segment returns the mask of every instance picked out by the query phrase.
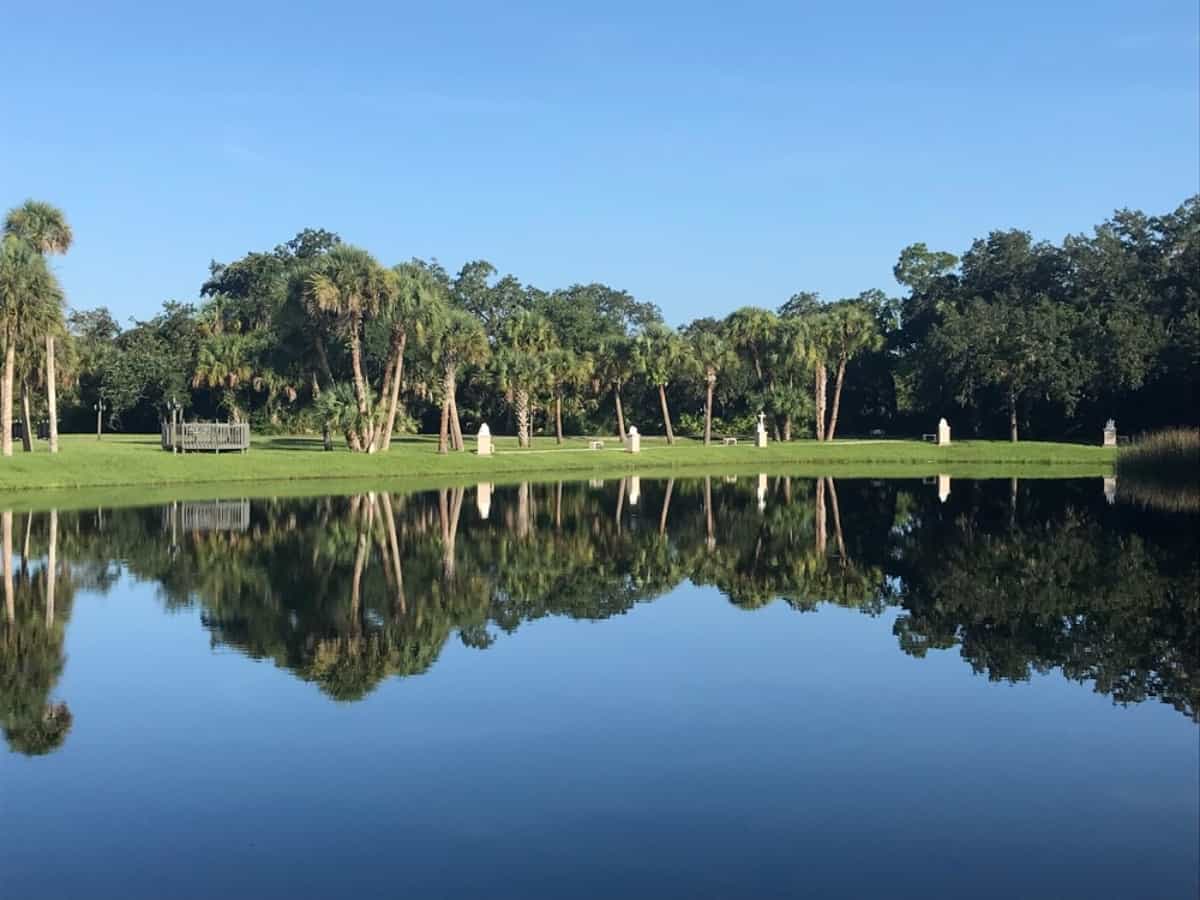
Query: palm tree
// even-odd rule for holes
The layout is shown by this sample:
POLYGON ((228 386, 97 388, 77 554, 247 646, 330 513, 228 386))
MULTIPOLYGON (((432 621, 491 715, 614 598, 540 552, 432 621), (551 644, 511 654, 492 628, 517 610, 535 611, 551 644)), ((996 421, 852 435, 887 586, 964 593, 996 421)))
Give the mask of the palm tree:
POLYGON ((828 324, 829 344, 836 367, 836 376, 833 400, 825 439, 832 441, 836 433, 842 392, 848 361, 861 353, 879 350, 884 343, 875 318, 867 308, 858 302, 838 303, 830 308, 828 324))
POLYGON ((704 441, 706 446, 711 443, 714 392, 719 373, 733 364, 734 356, 727 340, 717 330, 706 329, 693 332, 690 337, 690 348, 693 358, 703 373, 705 384, 705 414, 704 441))
POLYGON ((578 354, 572 350, 564 348, 558 348, 546 355, 546 364, 553 391, 556 443, 561 445, 564 441, 562 413, 564 389, 568 387, 578 387, 587 383, 594 377, 594 361, 591 355, 586 353, 578 354))
MULTIPOLYGON (((8 213, 4 226, 4 233, 19 238, 30 244, 40 255, 65 254, 73 242, 73 233, 61 210, 48 203, 29 200, 8 213)), ((44 358, 49 426, 49 448, 51 453, 58 453, 57 397, 55 344, 56 336, 64 331, 60 290, 54 308, 57 314, 45 332, 45 354, 44 358)), ((27 420, 26 431, 31 427, 27 420)))
POLYGON ((10 234, 0 241, 0 338, 4 351, 3 377, 0 386, 0 451, 3 456, 12 456, 13 399, 18 349, 28 346, 31 327, 40 327, 46 319, 48 310, 57 309, 61 312, 62 296, 61 289, 42 256, 26 241, 10 234))
POLYGON ((234 422, 241 422, 241 411, 237 403, 236 390, 255 380, 254 369, 248 357, 246 336, 238 334, 220 334, 209 339, 200 348, 192 381, 193 388, 205 387, 222 391, 221 405, 226 408, 234 422))
POLYGON ((304 302, 312 317, 333 316, 336 329, 346 341, 350 354, 353 386, 359 419, 364 424, 352 448, 370 453, 375 451, 375 417, 363 363, 362 348, 365 322, 379 315, 383 308, 390 306, 397 288, 396 274, 382 267, 367 251, 340 243, 322 257, 319 263, 307 277, 303 289, 304 302))
POLYGON ((648 325, 634 342, 634 352, 637 371, 645 377, 647 381, 656 386, 658 392, 666 437, 669 444, 674 445, 675 439, 665 389, 672 379, 686 369, 692 362, 687 346, 672 329, 664 325, 648 325))
POLYGON ((389 321, 389 349, 379 401, 388 404, 384 423, 377 433, 376 442, 379 450, 389 450, 399 407, 399 398, 403 380, 405 354, 410 334, 420 339, 443 312, 447 302, 446 289, 427 267, 416 261, 397 265, 392 270, 395 277, 395 290, 385 296, 382 317, 389 321))
POLYGON ((626 438, 626 429, 622 405, 621 388, 633 377, 634 369, 630 340, 622 336, 615 336, 602 343, 598 349, 595 361, 595 381, 598 391, 604 388, 611 388, 613 392, 618 436, 623 442, 626 438))
POLYGON ((480 322, 473 316, 461 310, 455 309, 448 312, 438 326, 430 347, 434 362, 440 367, 442 378, 442 406, 438 453, 447 454, 451 413, 456 409, 456 395, 458 375, 462 366, 482 364, 487 360, 490 350, 486 335, 480 322))
POLYGON ((814 411, 816 440, 826 441, 826 420, 828 373, 828 363, 835 341, 835 330, 830 316, 826 311, 804 317, 803 332, 814 370, 814 411))
POLYGON ((532 429, 530 410, 530 395, 551 380, 546 356, 557 347, 557 340, 550 322, 545 317, 531 311, 521 311, 511 316, 505 321, 500 338, 500 348, 497 354, 497 370, 502 389, 514 399, 519 445, 524 448, 530 445, 532 429))

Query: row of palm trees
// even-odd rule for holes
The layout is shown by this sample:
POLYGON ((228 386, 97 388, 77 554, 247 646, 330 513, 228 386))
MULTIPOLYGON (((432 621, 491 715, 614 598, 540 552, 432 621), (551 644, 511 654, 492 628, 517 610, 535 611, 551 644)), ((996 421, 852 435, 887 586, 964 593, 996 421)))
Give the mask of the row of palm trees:
POLYGON ((45 390, 48 413, 50 453, 58 453, 56 339, 65 333, 64 298, 60 284, 47 263, 47 256, 65 253, 72 244, 72 231, 61 210, 49 204, 30 200, 9 211, 4 221, 3 236, 0 240, 0 343, 3 347, 4 361, 0 394, 0 453, 9 458, 13 453, 14 394, 19 383, 22 407, 24 448, 32 450, 32 411, 31 392, 37 386, 45 390))

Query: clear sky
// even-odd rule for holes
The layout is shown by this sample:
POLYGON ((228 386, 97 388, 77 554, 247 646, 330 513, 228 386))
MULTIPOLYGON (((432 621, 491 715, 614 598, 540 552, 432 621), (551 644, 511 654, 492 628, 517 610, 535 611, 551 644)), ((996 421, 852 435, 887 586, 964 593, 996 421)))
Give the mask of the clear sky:
POLYGON ((873 286, 896 291, 890 270, 902 246, 917 240, 957 253, 993 227, 1024 227, 1049 240, 1089 229, 1120 206, 1163 213, 1200 189, 1200 14, 1196 0, 1089 0, 1049 2, 624 3, 584 4, 557 1, 538 4, 114 3, 7 4, 0 20, 0 206, 35 197, 63 206, 76 231, 76 248, 56 264, 73 307, 107 305, 121 318, 150 316, 164 299, 194 299, 212 258, 226 260, 280 243, 305 226, 329 228, 390 264, 412 256, 437 257, 450 270, 479 257, 542 288, 600 280, 659 303, 673 323, 751 303, 774 307, 801 288, 835 299, 873 286))

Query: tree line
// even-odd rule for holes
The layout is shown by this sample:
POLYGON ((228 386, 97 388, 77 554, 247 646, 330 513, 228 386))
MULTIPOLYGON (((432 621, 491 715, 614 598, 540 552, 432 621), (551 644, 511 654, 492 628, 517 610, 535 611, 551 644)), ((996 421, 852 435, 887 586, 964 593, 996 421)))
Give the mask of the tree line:
POLYGON ((250 421, 258 431, 339 433, 354 452, 385 452, 396 432, 437 431, 440 452, 466 448, 463 437, 485 421, 528 445, 533 436, 612 432, 623 438, 632 423, 673 443, 680 433, 702 438, 751 432, 761 411, 776 440, 869 433, 918 434, 944 415, 961 435, 1093 439, 1106 418, 1116 417, 1125 431, 1197 422, 1196 386, 1200 369, 1200 199, 1193 197, 1163 216, 1122 209, 1088 234, 1049 244, 1021 230, 995 230, 959 255, 915 243, 903 248, 894 269, 900 295, 873 289, 831 302, 802 290, 775 306, 741 304, 723 318, 700 318, 672 329, 656 304, 598 282, 545 291, 476 259, 452 275, 435 260, 412 259, 389 267, 330 231, 307 228, 285 243, 226 263, 212 262, 195 302, 167 301, 155 317, 121 326, 106 308, 69 311, 46 256, 68 250, 72 235, 61 210, 32 200, 8 213, 0 265, 0 334, 4 347, 4 454, 11 455, 14 396, 19 395, 27 450, 33 423, 47 419, 54 451, 59 417, 67 430, 86 431, 100 409, 112 429, 155 431, 169 404, 179 403, 190 418, 250 421))

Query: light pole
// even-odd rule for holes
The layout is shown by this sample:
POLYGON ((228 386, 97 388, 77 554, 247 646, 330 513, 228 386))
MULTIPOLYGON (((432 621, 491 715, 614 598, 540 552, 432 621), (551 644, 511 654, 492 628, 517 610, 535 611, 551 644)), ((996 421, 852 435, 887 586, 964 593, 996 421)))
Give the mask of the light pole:
POLYGON ((176 398, 172 397, 167 403, 171 416, 169 435, 173 454, 179 453, 179 443, 180 437, 179 433, 181 421, 181 405, 176 398))
POLYGON ((107 407, 102 398, 101 398, 93 405, 97 415, 96 426, 96 436, 98 441, 101 440, 102 430, 102 416, 104 411, 107 407))

